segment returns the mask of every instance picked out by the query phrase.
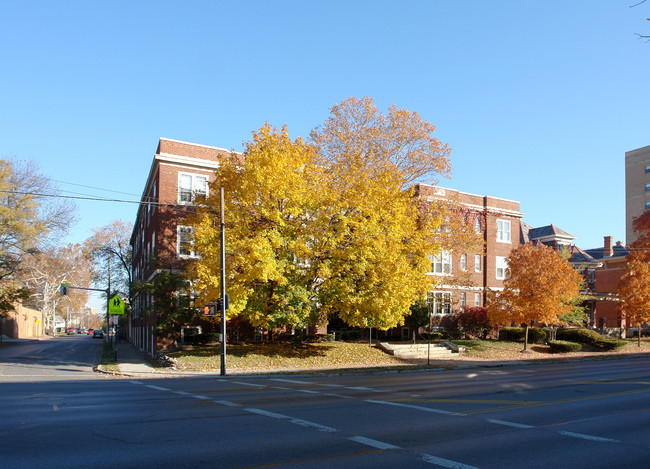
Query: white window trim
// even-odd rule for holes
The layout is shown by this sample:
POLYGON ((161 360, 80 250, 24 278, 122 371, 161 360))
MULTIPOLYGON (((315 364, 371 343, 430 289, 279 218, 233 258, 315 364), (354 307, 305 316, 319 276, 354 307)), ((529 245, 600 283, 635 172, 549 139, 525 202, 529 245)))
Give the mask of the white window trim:
POLYGON ((179 204, 190 204, 194 202, 197 191, 197 186, 196 179, 199 178, 205 179, 205 197, 209 197, 209 178, 206 174, 201 174, 185 172, 178 171, 177 190, 177 200, 179 204), (189 176, 191 179, 191 198, 189 201, 185 201, 181 200, 181 178, 184 176, 189 176))
POLYGON ((478 273, 480 273, 482 270, 482 256, 478 254, 477 253, 474 257, 475 266, 474 267, 474 271, 478 273))
POLYGON ((474 306, 476 307, 480 307, 481 305, 481 294, 479 293, 475 293, 474 298, 474 306))
POLYGON ((194 245, 193 240, 191 244, 192 248, 189 254, 181 254, 181 230, 185 228, 190 229, 190 236, 193 236, 193 228, 189 226, 181 225, 177 225, 177 253, 178 257, 185 258, 195 258, 199 256, 194 249, 194 245))
POLYGON ((428 291, 427 294, 427 303, 430 309, 430 316, 450 316, 452 313, 452 299, 451 292, 445 291, 428 291), (436 296, 440 294, 442 298, 448 298, 448 302, 444 300, 443 305, 447 306, 447 311, 439 313, 435 311, 439 308, 437 308, 436 296))
POLYGON ((495 265, 496 270, 495 275, 496 273, 496 279, 500 280, 504 280, 506 276, 508 266, 507 262, 507 258, 502 256, 497 256, 495 257, 496 263, 496 267, 495 265))
POLYGON ((467 254, 462 254, 460 257, 460 268, 462 271, 466 271, 467 269, 467 254))
POLYGON ((497 230, 496 241, 502 243, 511 243, 512 231, 512 225, 510 220, 497 219, 497 230), (506 231, 505 226, 503 230, 499 230, 499 223, 507 224, 508 228, 506 231))
POLYGON ((431 262, 431 274, 439 276, 448 276, 452 274, 452 257, 450 251, 442 251, 436 255, 429 255, 428 257, 431 262), (435 272, 436 263, 440 264, 441 272, 435 272), (444 271, 446 266, 448 271, 444 271))

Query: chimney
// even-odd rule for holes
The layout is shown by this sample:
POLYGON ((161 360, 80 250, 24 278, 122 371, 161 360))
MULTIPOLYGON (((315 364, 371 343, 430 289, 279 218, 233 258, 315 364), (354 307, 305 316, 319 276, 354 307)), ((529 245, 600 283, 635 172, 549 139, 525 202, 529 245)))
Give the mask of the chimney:
POLYGON ((611 257, 613 254, 613 236, 605 236, 604 239, 604 246, 603 257, 611 257))

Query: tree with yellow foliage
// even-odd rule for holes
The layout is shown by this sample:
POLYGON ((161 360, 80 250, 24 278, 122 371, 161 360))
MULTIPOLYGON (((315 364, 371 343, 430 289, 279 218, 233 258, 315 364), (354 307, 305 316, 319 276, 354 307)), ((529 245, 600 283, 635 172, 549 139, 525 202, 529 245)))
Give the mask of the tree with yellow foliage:
MULTIPOLYGON (((351 326, 389 328, 402 323, 411 305, 433 286, 427 274, 428 256, 441 251, 445 235, 440 228, 448 217, 444 205, 424 206, 408 187, 415 179, 433 181, 433 177, 449 173, 448 148, 430 135, 436 128, 409 111, 391 107, 387 116, 379 112, 369 97, 359 100, 351 98, 332 108, 331 116, 323 127, 311 132, 311 142, 290 139, 286 127, 279 131, 267 124, 254 133, 243 154, 221 160, 213 187, 224 186, 227 254, 227 283, 230 296, 230 316, 240 314, 254 325, 269 328, 285 325, 302 326, 314 324, 326 314, 335 313, 351 326)), ((206 292, 209 300, 218 296, 218 245, 215 233, 215 214, 204 212, 195 225, 195 247, 202 255, 193 268, 197 288, 206 292)), ((218 206, 217 196, 207 200, 207 205, 218 206)))
POLYGON ((527 351, 528 331, 531 321, 549 324, 556 324, 561 320, 557 317, 570 313, 573 307, 572 301, 579 295, 582 278, 561 253, 546 245, 527 243, 512 251, 508 259, 508 273, 504 282, 504 288, 502 292, 492 296, 488 305, 488 313, 491 323, 495 325, 525 324, 526 328, 524 351, 527 351))

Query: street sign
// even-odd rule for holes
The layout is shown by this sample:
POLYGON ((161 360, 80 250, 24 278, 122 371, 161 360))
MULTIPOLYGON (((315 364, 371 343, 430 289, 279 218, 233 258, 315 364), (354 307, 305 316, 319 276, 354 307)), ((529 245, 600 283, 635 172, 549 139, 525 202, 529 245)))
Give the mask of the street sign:
POLYGON ((108 313, 114 315, 122 315, 125 313, 124 308, 124 304, 123 300, 118 296, 120 295, 116 295, 110 299, 108 313))
POLYGON ((62 296, 69 295, 69 291, 70 287, 69 283, 61 283, 60 286, 60 293, 62 296))

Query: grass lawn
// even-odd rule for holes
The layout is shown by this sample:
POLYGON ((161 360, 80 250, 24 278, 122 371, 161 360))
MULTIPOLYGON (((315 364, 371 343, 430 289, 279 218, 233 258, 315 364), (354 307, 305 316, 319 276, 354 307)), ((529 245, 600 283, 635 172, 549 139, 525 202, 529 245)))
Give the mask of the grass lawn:
MULTIPOLYGON (((349 367, 384 366, 404 365, 404 361, 395 358, 374 347, 370 347, 367 343, 332 342, 296 344, 280 342, 276 343, 227 345, 226 356, 226 365, 228 369, 242 371, 287 368, 326 368, 349 367)), ((220 350, 219 345, 200 347, 192 347, 177 351, 168 353, 167 356, 175 360, 178 368, 182 370, 218 370, 220 366, 220 350)))

